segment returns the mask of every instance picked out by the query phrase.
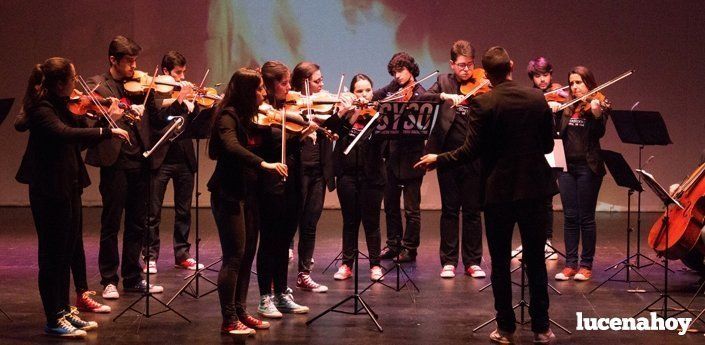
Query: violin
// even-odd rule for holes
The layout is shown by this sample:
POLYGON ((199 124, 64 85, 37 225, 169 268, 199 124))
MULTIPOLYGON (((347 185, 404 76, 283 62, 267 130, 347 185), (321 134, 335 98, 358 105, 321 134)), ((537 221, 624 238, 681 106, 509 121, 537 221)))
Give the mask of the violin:
MULTIPOLYGON (((254 122, 260 126, 281 127, 282 123, 281 111, 276 110, 268 104, 263 104, 258 109, 258 113, 254 122)), ((310 122, 306 121, 304 117, 299 114, 298 112, 285 109, 285 129, 295 134, 301 134, 305 129, 309 127, 310 122)), ((317 131, 321 132, 332 141, 338 140, 338 135, 327 129, 318 127, 317 131)))
MULTIPOLYGON (((95 120, 99 118, 96 114, 99 114, 102 110, 98 107, 110 107, 112 103, 111 99, 105 98, 94 92, 90 96, 78 90, 74 89, 69 99, 68 106, 70 112, 75 115, 80 116, 84 115, 95 120)), ((124 111, 123 116, 131 123, 139 122, 141 118, 131 113, 128 101, 123 99, 118 102, 118 107, 124 111)))
MULTIPOLYGON (((215 88, 207 87, 203 87, 201 88, 194 88, 194 93, 186 98, 186 99, 197 104, 203 108, 207 109, 211 108, 218 102, 222 99, 215 88)), ((161 105, 162 108, 170 106, 179 96, 180 92, 179 90, 175 90, 171 93, 171 97, 164 100, 161 105)))
POLYGON ((125 79, 123 85, 127 94, 138 95, 143 94, 152 88, 156 92, 162 94, 170 94, 175 88, 179 88, 182 86, 172 78, 174 77, 166 75, 161 75, 153 77, 142 71, 135 71, 133 77, 129 79, 125 79))
POLYGON ((341 102, 339 97, 326 91, 323 91, 307 96, 295 91, 288 91, 285 103, 286 105, 292 108, 296 108, 306 110, 308 106, 314 114, 328 114, 332 113, 334 106, 341 102))
POLYGON ((548 92, 544 93, 544 96, 547 102, 565 103, 569 98, 568 92, 566 90, 570 86, 559 87, 556 83, 554 88, 553 86, 548 92))
POLYGON ((611 107, 611 104, 609 100, 602 93, 598 92, 597 92, 584 99, 581 110, 583 111, 581 112, 587 112, 591 110, 591 102, 594 100, 598 100, 600 106, 603 110, 611 107))
POLYGON ((470 95, 469 97, 474 95, 477 96, 490 91, 489 80, 486 84, 487 77, 485 74, 485 70, 481 68, 476 68, 472 70, 472 76, 467 80, 460 84, 460 93, 466 96, 470 95))

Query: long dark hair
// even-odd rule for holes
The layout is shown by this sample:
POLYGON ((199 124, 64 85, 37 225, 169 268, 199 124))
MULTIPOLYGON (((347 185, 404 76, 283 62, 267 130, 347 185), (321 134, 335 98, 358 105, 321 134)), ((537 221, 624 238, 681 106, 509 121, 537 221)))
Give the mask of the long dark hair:
POLYGON ((267 102, 277 109, 280 106, 277 101, 275 91, 277 83, 282 81, 286 75, 290 74, 288 67, 283 63, 279 61, 266 61, 261 68, 261 72, 265 87, 267 91, 267 102))
POLYGON ((56 96, 58 92, 57 88, 59 83, 67 83, 69 78, 73 77, 72 72, 72 62, 68 59, 61 57, 53 57, 46 60, 41 64, 35 65, 30 75, 23 100, 23 108, 26 111, 35 106, 41 101, 49 96, 56 96))
POLYGON ((228 107, 233 107, 240 124, 249 125, 256 114, 258 109, 257 98, 257 91, 260 85, 262 79, 260 73, 255 70, 248 68, 239 68, 232 76, 229 82, 223 98, 219 103, 215 111, 212 123, 211 139, 216 140, 214 144, 209 143, 209 157, 212 159, 217 159, 220 153, 219 140, 214 132, 215 126, 223 115, 223 110, 228 107))
POLYGON ((312 62, 305 61, 300 63, 296 65, 292 72, 291 79, 292 90, 302 92, 305 90, 305 80, 310 78, 315 72, 320 70, 320 66, 312 62))

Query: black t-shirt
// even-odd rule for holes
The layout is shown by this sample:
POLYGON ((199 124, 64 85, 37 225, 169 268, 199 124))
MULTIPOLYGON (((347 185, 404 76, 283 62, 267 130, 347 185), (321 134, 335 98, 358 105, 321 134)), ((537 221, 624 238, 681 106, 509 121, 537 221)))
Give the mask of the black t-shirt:
POLYGON ((315 143, 311 138, 305 138, 302 143, 301 156, 301 162, 303 169, 310 172, 317 171, 322 171, 321 162, 321 151, 320 142, 321 138, 318 137, 315 143))
POLYGON ((569 120, 566 129, 566 133, 564 145, 565 149, 566 159, 571 162, 576 162, 585 161, 587 156, 588 136, 587 121, 589 120, 579 111, 573 114, 569 120))

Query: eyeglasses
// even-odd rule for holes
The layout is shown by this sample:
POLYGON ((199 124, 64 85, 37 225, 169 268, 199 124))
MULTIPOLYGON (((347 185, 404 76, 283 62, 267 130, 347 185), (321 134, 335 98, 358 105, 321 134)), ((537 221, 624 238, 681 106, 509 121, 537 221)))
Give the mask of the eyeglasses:
POLYGON ((474 64, 462 63, 454 63, 454 65, 458 67, 458 68, 462 70, 465 69, 472 69, 473 65, 474 64))

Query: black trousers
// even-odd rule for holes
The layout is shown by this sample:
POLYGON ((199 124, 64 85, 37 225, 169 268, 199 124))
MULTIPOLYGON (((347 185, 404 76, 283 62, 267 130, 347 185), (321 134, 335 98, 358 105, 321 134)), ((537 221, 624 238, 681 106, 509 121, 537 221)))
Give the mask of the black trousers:
POLYGON ((301 188, 302 210, 299 221, 298 263, 298 272, 310 272, 312 268, 312 261, 315 245, 317 226, 319 220, 322 213, 325 196, 325 181, 323 177, 322 172, 318 171, 305 172, 301 176, 301 188))
POLYGON ((259 210, 256 195, 250 195, 246 197, 244 204, 245 240, 244 251, 241 262, 236 286, 235 297, 235 306, 237 315, 241 315, 246 313, 246 308, 248 292, 251 274, 252 265, 256 254, 259 235, 259 210))
POLYGON ((245 226, 245 219, 243 207, 243 202, 222 196, 218 192, 211 193, 211 200, 212 210, 217 227, 221 245, 222 255, 222 264, 218 276, 218 292, 222 316, 225 322, 233 321, 237 320, 236 313, 235 295, 239 280, 239 275, 241 264, 245 249, 245 239, 246 235, 245 226))
POLYGON ((118 234, 123 211, 125 211, 121 270, 124 286, 136 284, 142 279, 139 260, 143 240, 146 235, 147 199, 147 192, 149 175, 146 169, 117 169, 109 167, 104 167, 99 170, 101 178, 99 187, 103 203, 103 208, 101 216, 101 229, 99 255, 99 267, 101 275, 101 283, 104 287, 109 284, 117 284, 119 280, 118 273, 118 267, 120 263, 120 257, 118 249, 118 234))
POLYGON ((402 246, 414 252, 420 244, 420 207, 421 197, 420 193, 423 177, 411 179, 401 179, 397 178, 391 169, 387 169, 387 182, 384 192, 384 208, 386 217, 387 233, 387 246, 391 249, 398 251, 402 246), (402 219, 400 205, 400 200, 403 192, 404 213, 406 221, 406 231, 402 225, 402 219))
POLYGON ((549 327, 549 318, 548 314, 549 300, 547 289, 547 275, 544 257, 544 245, 546 240, 547 214, 545 210, 546 199, 544 198, 489 205, 485 207, 486 236, 490 253, 492 270, 491 275, 492 289, 494 297, 498 328, 507 332, 513 332, 516 328, 514 311, 512 309, 512 287, 510 267, 512 245, 511 241, 515 224, 518 224, 523 248, 523 262, 526 266, 530 298, 529 305, 529 312, 532 322, 532 332, 546 332, 549 327))
POLYGON ((297 228, 300 210, 299 186, 295 182, 298 177, 290 175, 287 180, 283 194, 264 194, 258 195, 258 199, 260 219, 260 238, 257 256, 257 274, 260 295, 270 294, 273 284, 275 293, 282 293, 287 289, 288 269, 288 253, 289 247, 297 228))
POLYGON ((57 319, 69 309, 70 272, 73 261, 78 257, 74 253, 80 243, 82 248, 82 240, 80 233, 82 218, 81 191, 77 190, 68 198, 59 197, 45 194, 35 190, 30 185, 30 203, 38 239, 38 279, 39 291, 43 305, 47 323, 54 325, 57 319))
POLYGON ((191 223, 191 204, 194 186, 194 175, 185 162, 177 164, 164 164, 151 175, 152 182, 151 191, 148 235, 143 252, 145 259, 148 253, 152 261, 158 261, 160 248, 159 228, 161 221, 161 213, 164 197, 169 180, 173 180, 175 218, 173 236, 174 262, 178 264, 189 258, 190 243, 188 241, 191 223))
POLYGON ((337 191, 340 202, 343 219, 343 263, 351 267, 354 260, 355 250, 357 247, 360 222, 363 226, 367 244, 370 267, 380 265, 381 238, 380 229, 380 208, 383 196, 383 186, 371 185, 359 180, 355 175, 344 175, 337 179, 337 191))
POLYGON ((459 216, 462 211, 462 236, 460 240, 462 251, 462 262, 465 267, 481 264, 483 250, 482 245, 482 229, 480 203, 481 195, 481 185, 479 175, 470 163, 449 169, 445 168, 439 168, 437 173, 441 198, 442 208, 440 223, 440 258, 441 266, 449 265, 456 266, 458 262, 459 250, 459 216))

